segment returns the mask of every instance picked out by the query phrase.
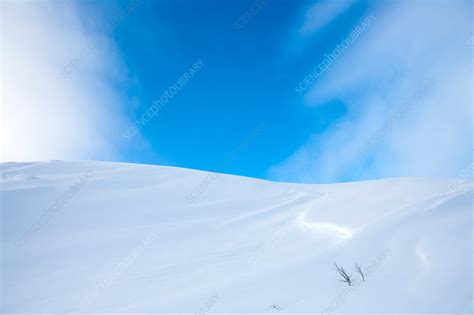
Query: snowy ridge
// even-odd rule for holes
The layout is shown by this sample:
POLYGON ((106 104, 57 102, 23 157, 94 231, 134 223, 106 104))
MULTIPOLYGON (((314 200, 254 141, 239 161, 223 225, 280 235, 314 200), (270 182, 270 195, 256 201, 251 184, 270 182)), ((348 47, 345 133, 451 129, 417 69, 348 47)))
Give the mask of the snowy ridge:
POLYGON ((472 203, 474 184, 468 181, 461 183, 456 191, 449 190, 450 180, 419 178, 404 178, 325 185, 287 184, 178 168, 119 163, 46 161, 33 163, 1 163, 2 265, 2 312, 76 312, 199 313, 302 313, 472 313, 472 203), (355 281, 351 287, 340 281, 334 269, 334 262, 346 269, 355 281), (360 264, 368 278, 362 282, 354 270, 354 263, 360 264))

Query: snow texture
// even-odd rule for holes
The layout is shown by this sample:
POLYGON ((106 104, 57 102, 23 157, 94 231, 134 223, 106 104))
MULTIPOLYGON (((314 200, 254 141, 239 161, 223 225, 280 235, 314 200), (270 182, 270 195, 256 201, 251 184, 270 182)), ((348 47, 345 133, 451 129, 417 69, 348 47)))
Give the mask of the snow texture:
POLYGON ((45 161, 30 163, 1 163, 1 312, 106 313, 241 313, 473 313, 472 241, 473 223, 472 219, 473 181, 458 181, 454 191, 450 179, 402 178, 324 185, 290 184, 177 168, 122 163, 45 161), (349 287, 334 269, 334 262, 344 268, 354 280, 349 287), (354 266, 355 262, 360 265, 366 279, 362 281, 354 266))

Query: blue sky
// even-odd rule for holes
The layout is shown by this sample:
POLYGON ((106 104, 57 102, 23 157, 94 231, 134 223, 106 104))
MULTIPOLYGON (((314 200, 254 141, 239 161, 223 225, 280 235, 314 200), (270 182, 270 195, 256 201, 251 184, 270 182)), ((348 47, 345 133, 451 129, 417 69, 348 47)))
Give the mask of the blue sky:
POLYGON ((111 1, 42 2, 5 5, 8 16, 4 33, 5 55, 27 56, 30 66, 21 60, 5 68, 12 93, 6 97, 5 106, 39 106, 41 126, 17 116, 6 129, 20 136, 14 141, 6 141, 3 160, 60 159, 97 159, 177 166, 276 180, 302 182, 331 182, 400 176, 455 176, 472 162, 472 3, 468 1, 201 1, 141 1, 135 1, 111 1), (129 142, 122 136, 198 59, 204 65, 129 142), (19 82, 32 81, 29 96, 20 96, 19 82), (28 20, 23 30, 7 32, 16 19, 28 20), (41 68, 43 79, 28 73, 41 68), (44 140, 30 143, 33 135, 44 140), (17 39, 34 38, 26 44, 17 39), (27 54, 36 50, 35 58, 27 54), (242 28, 234 28, 238 20, 242 28))
MULTIPOLYGON (((259 177, 265 177, 267 169, 287 157, 308 139, 309 134, 321 131, 345 112, 344 103, 335 101, 316 109, 305 107, 300 96, 296 94, 294 88, 306 74, 307 69, 326 52, 324 47, 316 47, 312 53, 295 59, 288 50, 286 40, 294 26, 289 16, 299 15, 304 5, 285 1, 269 3, 239 31, 233 28, 234 22, 251 7, 255 1, 214 1, 206 2, 190 1, 184 2, 157 1, 147 2, 120 27, 113 34, 129 70, 138 78, 139 82, 129 95, 139 99, 139 106, 130 113, 138 118, 171 84, 197 60, 202 59, 204 67, 189 84, 174 97, 156 119, 151 120, 142 130, 142 135, 148 142, 156 155, 146 156, 147 152, 132 143, 125 159, 143 163, 164 163, 186 167, 259 177), (222 167, 223 160, 261 124, 265 124, 261 131, 236 160, 222 167)), ((341 25, 328 31, 322 39, 329 48, 341 35, 341 28, 350 28, 366 9, 364 5, 356 5, 347 17, 343 17, 341 25)))

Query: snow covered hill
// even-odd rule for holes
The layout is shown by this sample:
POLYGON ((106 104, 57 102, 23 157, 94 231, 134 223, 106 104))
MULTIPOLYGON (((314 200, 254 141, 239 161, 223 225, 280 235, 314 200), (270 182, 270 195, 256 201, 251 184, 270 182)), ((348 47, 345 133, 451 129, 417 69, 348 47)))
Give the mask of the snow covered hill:
POLYGON ((286 184, 177 168, 118 163, 45 161, 33 163, 1 163, 1 303, 3 312, 116 312, 167 313, 183 312, 200 314, 232 312, 251 313, 303 312, 328 314, 353 312, 388 313, 473 313, 472 275, 473 183, 439 179, 405 178, 325 185, 286 184), (334 269, 334 262, 343 267, 352 275, 352 286, 340 281, 334 269), (366 278, 364 282, 354 269, 354 263, 360 264, 366 278))

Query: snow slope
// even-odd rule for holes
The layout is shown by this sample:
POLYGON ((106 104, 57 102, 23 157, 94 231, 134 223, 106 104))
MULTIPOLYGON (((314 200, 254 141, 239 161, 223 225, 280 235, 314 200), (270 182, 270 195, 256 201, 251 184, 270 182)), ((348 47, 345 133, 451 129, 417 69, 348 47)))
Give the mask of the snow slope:
POLYGON ((118 163, 45 161, 33 163, 1 163, 1 306, 3 312, 115 312, 168 313, 184 312, 201 314, 219 312, 261 313, 270 312, 345 313, 349 312, 392 313, 473 313, 472 272, 472 204, 474 183, 457 181, 454 189, 451 180, 416 178, 404 178, 326 185, 286 184, 177 168, 118 163), (354 282, 351 287, 340 281, 334 269, 334 261, 351 272, 354 282), (355 261, 361 265, 367 279, 363 283, 353 269, 355 261))

